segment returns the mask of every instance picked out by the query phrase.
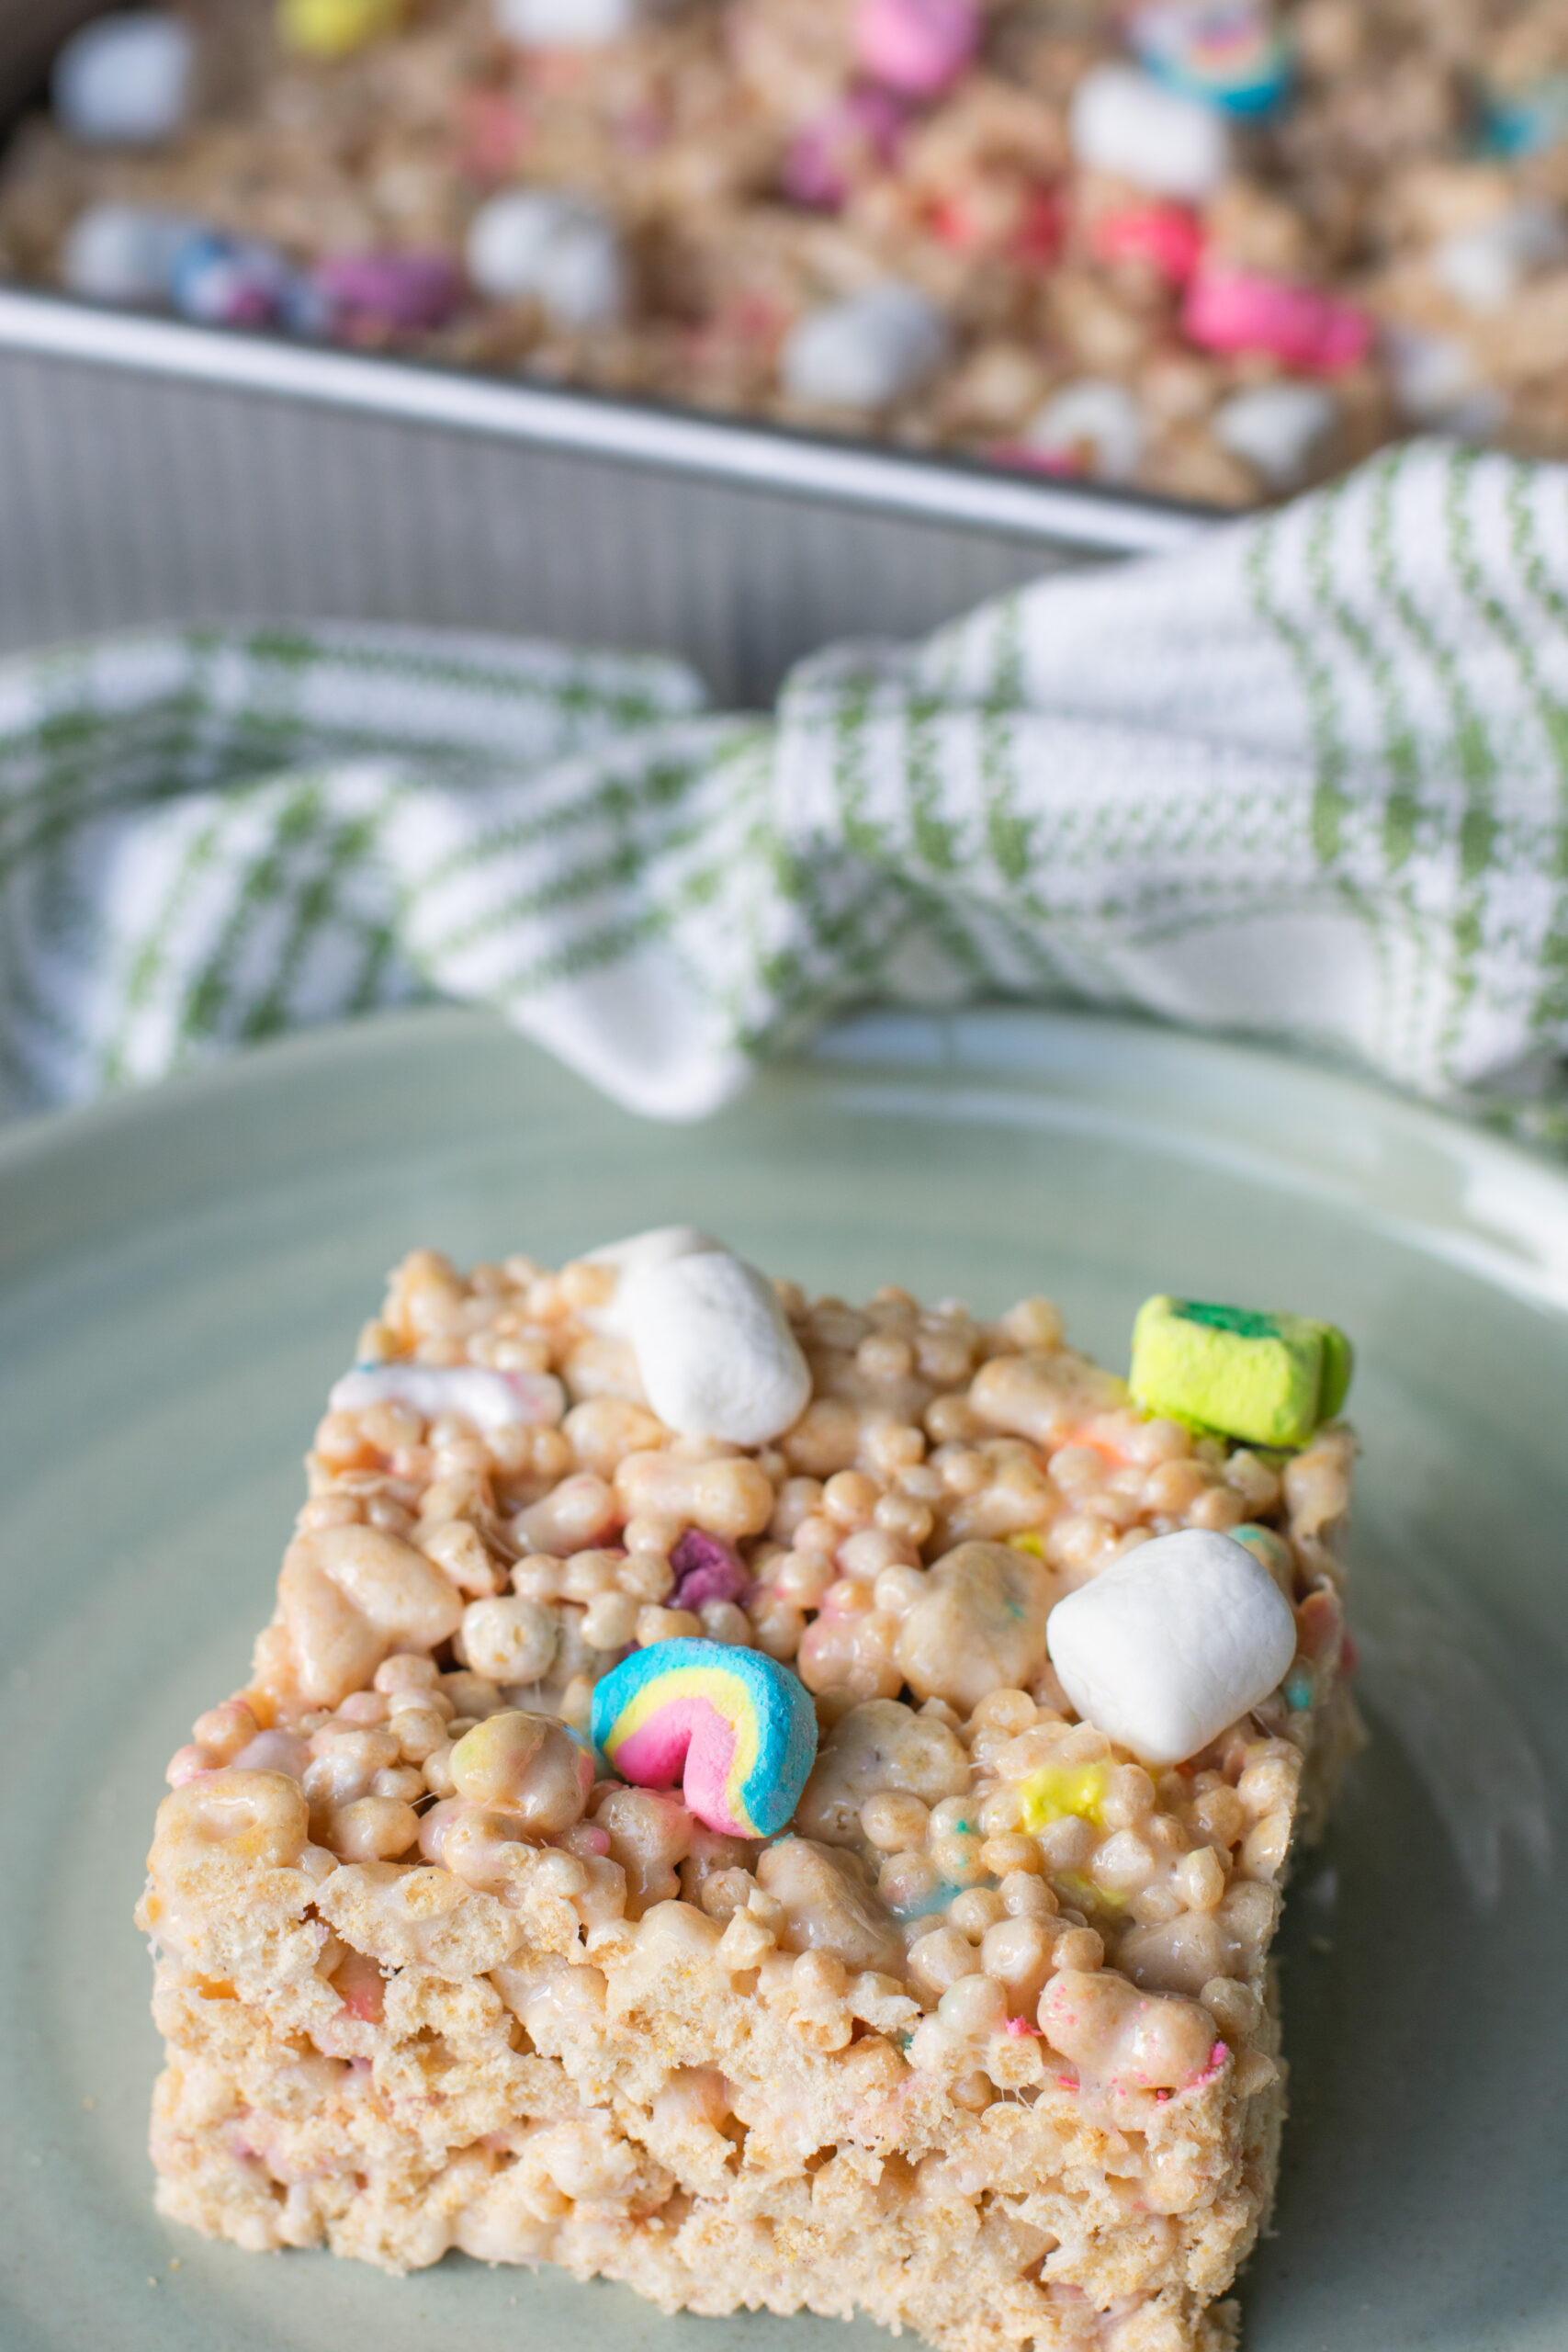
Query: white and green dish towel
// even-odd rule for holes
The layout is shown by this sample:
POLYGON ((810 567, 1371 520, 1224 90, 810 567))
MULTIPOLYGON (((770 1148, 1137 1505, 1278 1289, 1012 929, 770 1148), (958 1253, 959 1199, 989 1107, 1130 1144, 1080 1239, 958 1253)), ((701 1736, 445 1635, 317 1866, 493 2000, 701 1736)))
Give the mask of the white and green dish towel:
POLYGON ((715 715, 682 665, 535 643, 363 627, 217 628, 114 638, 0 663, 0 1099, 10 1111, 90 1097, 301 1025, 432 995, 490 1004, 629 1106, 665 1118, 701 1116, 829 1015, 867 1001, 942 1006, 997 997, 1122 1008, 1358 1060, 1401 1086, 1561 1139, 1561 1058, 1568 1048, 1568 469, 1417 443, 1275 514, 1223 527, 1172 556, 1050 579, 990 604, 917 645, 834 648, 795 672, 772 718, 715 715))

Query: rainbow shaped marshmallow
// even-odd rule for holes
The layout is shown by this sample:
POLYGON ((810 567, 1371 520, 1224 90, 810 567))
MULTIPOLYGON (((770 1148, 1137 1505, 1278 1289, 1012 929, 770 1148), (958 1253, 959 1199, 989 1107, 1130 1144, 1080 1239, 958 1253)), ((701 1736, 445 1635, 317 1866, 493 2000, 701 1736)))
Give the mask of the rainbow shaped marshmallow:
POLYGON ((638 1786, 665 1789, 680 1782, 689 1810, 709 1828, 722 1835, 764 1838, 783 1828, 792 1816, 816 1756, 818 1728, 811 1698, 793 1671, 761 1652, 698 1639, 676 1639, 649 1645, 626 1658, 593 1688, 592 1733, 595 1747, 619 1778, 638 1786))
POLYGON ((1269 7, 1257 5, 1257 0, 1156 0, 1156 4, 1136 11, 1130 27, 1132 46, 1148 70, 1172 88, 1237 116, 1257 117, 1271 113, 1289 92, 1292 75, 1292 52, 1269 7))

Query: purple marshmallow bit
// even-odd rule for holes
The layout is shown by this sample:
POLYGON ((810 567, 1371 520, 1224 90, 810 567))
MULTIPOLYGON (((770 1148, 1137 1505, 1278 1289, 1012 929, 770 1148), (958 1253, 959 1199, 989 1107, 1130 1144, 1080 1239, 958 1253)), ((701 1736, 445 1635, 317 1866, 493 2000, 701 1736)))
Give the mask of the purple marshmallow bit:
POLYGON ((679 1609, 694 1611, 710 1602, 740 1602, 751 1592, 751 1581, 733 1547, 714 1535, 692 1527, 682 1535, 671 1554, 671 1564, 677 1578, 670 1605, 679 1609))
POLYGON ((408 332, 435 330, 450 320, 462 296, 462 279, 456 266, 444 254, 426 252, 370 252, 330 255, 318 266, 315 281, 334 305, 341 322, 408 332))
POLYGON ((893 164, 908 119, 908 109, 893 94, 874 85, 862 85, 796 130, 783 167, 784 192, 795 203, 814 209, 835 210, 846 201, 856 184, 874 171, 893 164))

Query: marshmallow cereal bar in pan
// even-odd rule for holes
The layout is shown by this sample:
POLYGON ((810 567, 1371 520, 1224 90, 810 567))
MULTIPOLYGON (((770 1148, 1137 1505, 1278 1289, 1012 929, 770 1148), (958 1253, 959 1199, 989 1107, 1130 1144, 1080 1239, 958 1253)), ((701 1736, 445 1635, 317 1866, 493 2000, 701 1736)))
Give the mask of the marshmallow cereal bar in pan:
POLYGON ((1339 1418, 1351 1368, 1342 1334, 1305 1317, 1158 1297, 1139 1313, 1127 1382, 1070 1350, 1050 1302, 1032 1296, 992 1323, 886 1288, 859 1308, 772 1281, 708 1236, 683 1227, 636 1237, 551 1272, 521 1255, 461 1274, 430 1250, 404 1261, 315 1434, 304 1503, 246 1687, 203 1715, 171 1763, 141 1905, 166 2052, 151 2135, 163 2212, 250 2250, 320 2245, 397 2272, 467 2254, 620 2280, 668 2310, 863 2312, 951 2352, 1213 2352, 1235 2340, 1228 2290, 1269 2210, 1285 2102, 1270 1950, 1292 1854, 1318 1827, 1357 1732, 1338 1553, 1355 1442, 1339 1418))
POLYGON ((1558 0, 191 0, 97 19, 64 48, 53 75, 52 111, 23 128, 0 189, 0 268, 96 300, 778 420, 1230 506, 1289 492, 1413 429, 1436 426, 1540 455, 1568 456, 1568 13, 1558 0))

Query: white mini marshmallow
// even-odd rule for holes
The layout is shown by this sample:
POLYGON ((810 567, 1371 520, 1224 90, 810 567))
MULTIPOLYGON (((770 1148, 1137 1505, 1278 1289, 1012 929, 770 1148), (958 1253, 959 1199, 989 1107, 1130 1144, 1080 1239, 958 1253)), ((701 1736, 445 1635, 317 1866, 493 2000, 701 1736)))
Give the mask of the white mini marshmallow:
POLYGON ((1440 283, 1469 311, 1483 314, 1505 308, 1534 274, 1568 259, 1568 226, 1560 209, 1537 198, 1519 202, 1483 226, 1442 240, 1432 252, 1432 268, 1440 283))
POLYGON ((726 1252, 724 1244, 700 1228, 687 1225, 672 1225, 645 1231, 584 1253, 585 1262, 614 1267, 619 1277, 615 1291, 604 1306, 584 1310, 583 1318, 596 1331, 624 1339, 627 1334, 624 1303, 632 1276, 646 1270, 691 1256, 726 1252))
POLYGON ((756 1268, 728 1253, 709 1251, 644 1267, 625 1283, 626 1325, 648 1402, 660 1419, 681 1434, 714 1436, 739 1445, 762 1445, 793 1425, 811 1396, 811 1375, 772 1284, 756 1268))
POLYGON ((1506 415, 1506 403, 1500 394, 1479 380, 1473 356, 1463 341, 1393 322, 1384 327, 1382 344, 1404 415, 1422 424, 1436 425, 1468 437, 1485 439, 1499 429, 1506 415))
POLYGON ((1062 388, 1046 401, 1026 428, 1024 439, 1028 447, 1067 460, 1087 450, 1090 476, 1112 484, 1129 481, 1135 471, 1143 455, 1145 438, 1142 410, 1134 396, 1122 385, 1111 379, 1083 379, 1062 388))
POLYGON ((497 27, 504 38, 521 47, 587 48, 604 45, 626 37, 648 12, 638 0, 494 0, 497 27))
POLYGON ((90 206, 76 217, 66 236, 61 262, 62 281, 68 291, 87 300, 131 305, 166 304, 170 300, 177 255, 199 232, 199 224, 188 219, 137 205, 106 201, 90 206))
POLYGON ((56 119, 70 136, 88 145, 148 146, 168 140, 183 128, 188 115, 195 62, 195 43, 189 27, 174 15, 152 11, 108 15, 89 23, 66 42, 55 61, 50 91, 56 119))
POLYGON ((1269 1574, 1250 1552, 1225 1535, 1201 1530, 1183 1530, 1144 1544, 1058 1603, 1047 1622, 1047 1647, 1061 1683, 1077 1713, 1148 1764, 1162 1767, 1186 1760, 1277 1687, 1295 1655, 1294 1614, 1269 1574))
POLYGON ((1123 179, 1157 195, 1201 201, 1219 185, 1230 164, 1230 141, 1224 121, 1214 108, 1170 89, 1131 64, 1107 63, 1093 68, 1078 84, 1073 96, 1070 118, 1073 150, 1078 163, 1123 179))
POLYGON ((950 345, 949 329, 942 310, 914 288, 891 282, 809 313, 795 324, 779 357, 781 379, 787 393, 813 404, 863 410, 881 408, 918 388, 945 360, 950 345))
POLYGON ((626 297, 625 274, 619 234, 613 221, 590 199, 554 190, 535 188, 505 191, 491 198, 475 215, 468 229, 466 257, 469 277, 479 292, 501 300, 534 296, 555 322, 573 329, 612 324, 624 313, 626 297))
POLYGON ((1337 421, 1338 404, 1322 386, 1283 381, 1239 392, 1222 404, 1213 420, 1214 437, 1224 448, 1254 467, 1270 487, 1282 490, 1294 486, 1305 474, 1314 450, 1337 421))
POLYGON ((509 1426, 553 1425, 561 1419, 566 1402, 562 1385, 551 1375, 521 1371, 505 1373, 471 1365, 433 1366, 402 1360, 383 1364, 358 1367, 339 1380, 329 1394, 332 1411, 362 1412, 379 1403, 404 1402, 427 1419, 450 1412, 486 1432, 509 1426))

